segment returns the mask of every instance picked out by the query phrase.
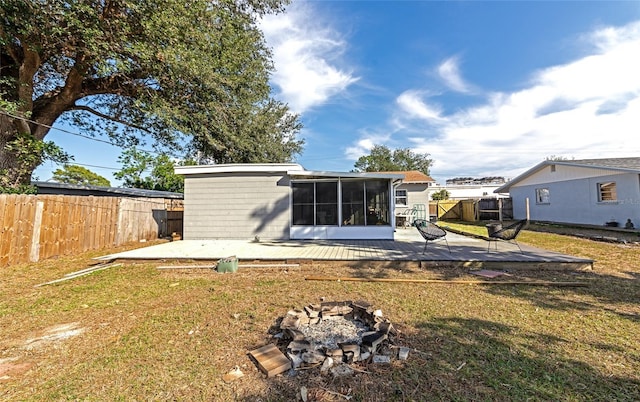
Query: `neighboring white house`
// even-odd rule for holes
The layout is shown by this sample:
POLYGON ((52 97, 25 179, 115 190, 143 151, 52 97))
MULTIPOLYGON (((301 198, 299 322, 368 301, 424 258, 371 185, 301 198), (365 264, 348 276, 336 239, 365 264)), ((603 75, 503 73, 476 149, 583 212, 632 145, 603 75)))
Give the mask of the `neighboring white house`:
POLYGON ((175 172, 185 177, 184 196, 184 239, 393 239, 395 218, 393 190, 403 179, 403 174, 385 173, 363 173, 308 171, 298 164, 227 164, 223 165, 189 166, 176 167, 175 172))
POLYGON ((623 228, 628 219, 637 229, 640 225, 640 158, 610 158, 606 159, 592 159, 553 161, 545 160, 494 191, 498 193, 509 193, 513 201, 514 219, 526 219, 526 206, 528 201, 531 220, 582 224, 601 225, 615 221, 623 228))
POLYGON ((503 197, 506 195, 493 193, 494 191, 500 187, 500 185, 490 184, 448 184, 444 186, 436 185, 430 188, 430 194, 440 191, 444 189, 449 193, 449 199, 454 200, 480 199, 481 198, 496 198, 503 197))

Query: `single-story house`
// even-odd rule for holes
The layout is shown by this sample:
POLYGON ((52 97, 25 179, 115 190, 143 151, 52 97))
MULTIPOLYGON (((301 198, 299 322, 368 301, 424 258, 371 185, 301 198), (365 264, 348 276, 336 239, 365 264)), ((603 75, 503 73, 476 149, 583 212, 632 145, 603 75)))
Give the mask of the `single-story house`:
POLYGON ((514 220, 527 218, 527 199, 531 220, 596 225, 614 225, 616 221, 623 228, 628 221, 637 229, 640 225, 640 158, 626 158, 588 159, 579 160, 543 161, 495 190, 496 193, 509 193, 513 201, 514 220))
POLYGON ((436 185, 430 188, 430 194, 443 190, 446 190, 449 194, 449 200, 462 200, 488 198, 500 198, 506 196, 502 194, 495 194, 494 191, 501 186, 499 185, 483 184, 448 184, 444 186, 436 185))
POLYGON ((412 218, 421 218, 428 219, 429 210, 430 190, 436 183, 434 179, 420 171, 391 171, 389 172, 381 172, 402 175, 404 178, 400 184, 395 187, 395 212, 397 224, 401 226, 405 224, 409 216, 412 218), (421 216, 416 216, 416 212, 410 212, 413 208, 420 211, 421 216))
POLYGON ((404 177, 403 181, 395 189, 395 200, 397 211, 398 212, 411 207, 416 204, 428 205, 429 201, 429 190, 436 182, 433 178, 419 171, 399 171, 395 172, 384 172, 403 175, 404 177))
POLYGON ((300 164, 282 163, 266 163, 262 164, 233 164, 181 166, 175 168, 176 174, 184 175, 184 239, 393 239, 395 219, 394 187, 401 183, 404 175, 395 173, 368 173, 307 171, 300 164))
POLYGON ((175 200, 179 200, 183 199, 183 194, 174 192, 153 190, 149 190, 133 188, 109 187, 79 184, 73 184, 43 181, 33 181, 31 184, 36 187, 38 194, 65 195, 88 196, 128 197, 153 198, 162 198, 175 200))

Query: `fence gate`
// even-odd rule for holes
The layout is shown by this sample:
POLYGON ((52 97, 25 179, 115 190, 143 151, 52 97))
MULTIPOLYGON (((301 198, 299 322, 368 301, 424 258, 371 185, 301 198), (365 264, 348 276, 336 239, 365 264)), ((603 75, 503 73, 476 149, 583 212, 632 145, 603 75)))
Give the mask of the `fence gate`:
POLYGON ((167 210, 167 234, 170 235, 176 233, 182 235, 183 233, 183 214, 184 214, 183 210, 167 210))
POLYGON ((440 201, 437 201, 436 205, 437 207, 437 213, 438 219, 445 219, 458 220, 462 217, 462 213, 459 201, 455 200, 444 200, 440 201))
POLYGON ((506 220, 512 220, 514 219, 513 210, 513 202, 512 198, 508 197, 510 198, 502 198, 500 199, 502 203, 502 211, 503 219, 506 220))
POLYGON ((485 198, 478 201, 478 216, 480 220, 506 220, 513 219, 513 213, 512 198, 485 198))

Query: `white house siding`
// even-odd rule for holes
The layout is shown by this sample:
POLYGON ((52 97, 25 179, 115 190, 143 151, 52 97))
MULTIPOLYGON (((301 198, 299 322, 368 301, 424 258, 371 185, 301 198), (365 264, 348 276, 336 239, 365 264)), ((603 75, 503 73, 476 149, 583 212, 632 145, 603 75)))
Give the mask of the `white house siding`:
POLYGON ((484 185, 449 185, 451 186, 437 187, 432 187, 430 192, 436 192, 442 189, 449 191, 449 199, 456 200, 474 199, 483 198, 497 198, 501 196, 492 192, 500 186, 496 185, 488 186, 484 185))
POLYGON ((563 172, 558 165, 555 172, 551 172, 548 166, 539 174, 535 174, 520 183, 511 187, 510 191, 513 201, 514 219, 522 219, 526 218, 526 199, 529 198, 530 214, 530 219, 537 221, 547 221, 599 225, 603 225, 614 218, 622 226, 630 218, 635 227, 640 227, 640 175, 633 173, 623 174, 609 170, 572 168, 573 172, 563 172), (598 195, 597 184, 606 181, 616 181, 617 202, 598 202, 598 195), (539 187, 549 189, 549 204, 536 204, 536 191, 539 187), (561 180, 569 177, 575 177, 570 180, 561 180))
POLYGON ((620 173, 609 169, 605 169, 559 165, 549 165, 532 175, 522 180, 518 185, 531 185, 555 182, 565 182, 570 180, 585 179, 595 177, 607 176, 620 173))
POLYGON ((403 206, 397 205, 395 209, 400 210, 406 208, 410 208, 417 204, 422 204, 427 206, 429 202, 429 188, 427 183, 403 183, 397 188, 407 190, 407 204, 409 205, 403 206))
POLYGON ((257 235, 262 239, 289 239, 290 211, 289 209, 290 193, 289 181, 285 173, 228 173, 212 175, 188 175, 185 181, 184 222, 184 239, 254 239, 257 235))

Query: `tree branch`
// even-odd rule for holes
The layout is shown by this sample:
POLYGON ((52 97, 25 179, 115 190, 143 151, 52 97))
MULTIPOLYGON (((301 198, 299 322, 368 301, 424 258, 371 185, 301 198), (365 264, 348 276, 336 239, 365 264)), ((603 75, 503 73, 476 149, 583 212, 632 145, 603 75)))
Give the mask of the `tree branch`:
POLYGON ((118 123, 140 130, 152 134, 149 130, 143 127, 137 125, 131 124, 131 123, 115 117, 107 115, 92 108, 84 105, 79 105, 75 104, 68 109, 70 111, 78 110, 76 111, 85 111, 94 115, 98 117, 118 123))
POLYGON ((21 46, 16 45, 14 41, 9 39, 13 39, 13 37, 8 37, 2 26, 0 26, 0 37, 4 38, 6 44, 3 46, 7 49, 7 54, 12 58, 17 65, 20 65, 22 62, 23 54, 21 46))
POLYGON ((135 96, 138 90, 145 86, 136 82, 136 80, 148 77, 140 72, 133 72, 135 73, 126 75, 120 74, 114 74, 106 77, 92 78, 85 78, 82 84, 82 95, 85 96, 105 94, 109 94, 135 96))

